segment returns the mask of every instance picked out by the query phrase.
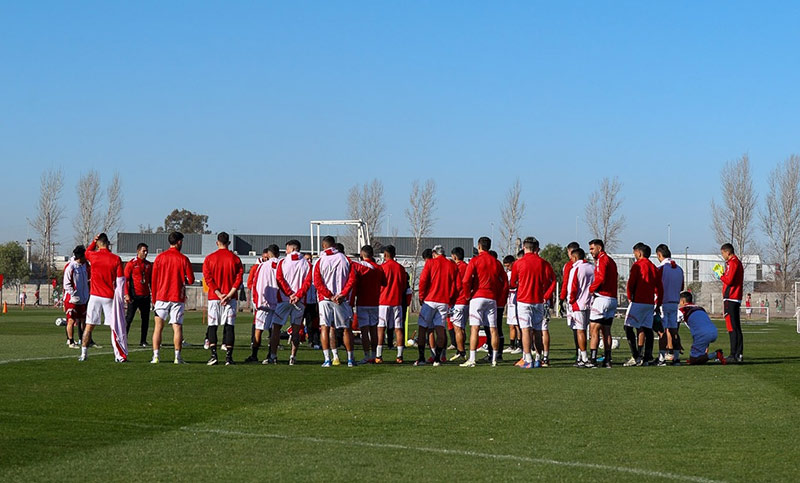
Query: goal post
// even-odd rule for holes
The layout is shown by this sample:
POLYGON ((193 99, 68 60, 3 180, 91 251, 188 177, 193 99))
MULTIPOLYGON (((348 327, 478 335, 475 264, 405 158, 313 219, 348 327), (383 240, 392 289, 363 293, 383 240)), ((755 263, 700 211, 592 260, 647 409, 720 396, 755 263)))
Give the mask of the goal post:
POLYGON ((753 306, 755 307, 742 307, 740 318, 743 324, 770 324, 770 307, 753 306))
POLYGON ((356 226, 358 248, 371 243, 370 242, 367 223, 360 219, 355 219, 351 220, 314 220, 310 221, 311 251, 312 257, 319 255, 321 251, 321 226, 356 226))

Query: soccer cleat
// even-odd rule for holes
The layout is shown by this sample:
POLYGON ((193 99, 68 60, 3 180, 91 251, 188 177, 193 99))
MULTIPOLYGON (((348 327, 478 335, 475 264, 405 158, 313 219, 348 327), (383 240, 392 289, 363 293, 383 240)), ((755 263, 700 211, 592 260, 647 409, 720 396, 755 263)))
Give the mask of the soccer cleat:
POLYGON ((81 355, 78 359, 79 362, 85 362, 88 358, 87 356, 81 355))
POLYGON ((290 356, 289 362, 289 366, 294 366, 296 362, 296 360, 295 356, 290 356))
POLYGON ((80 348, 80 345, 74 342, 69 342, 68 341, 67 346, 72 349, 76 349, 80 348))
POLYGON ((671 362, 674 360, 674 356, 673 353, 669 352, 665 355, 665 359, 667 362, 671 362))
POLYGON ((434 361, 434 357, 430 356, 427 360, 426 362, 429 364, 432 364, 434 361))
POLYGON ((401 357, 397 357, 395 361, 396 364, 403 364, 404 362, 403 358, 401 357))
POLYGON ((636 359, 632 357, 622 365, 624 366, 622 367, 632 367, 637 365, 637 359, 636 359))
POLYGON ((325 360, 321 366, 323 368, 327 368, 331 367, 331 362, 330 360, 325 360))
POLYGON ((216 356, 212 356, 207 362, 207 365, 211 366, 212 365, 216 365, 218 364, 218 360, 216 356))
POLYGON ((440 362, 443 363, 447 362, 447 359, 445 353, 443 352, 440 358, 440 362))
POLYGON ((348 359, 347 366, 350 367, 355 367, 356 364, 354 360, 352 359, 348 359))
POLYGON ((158 357, 154 356, 150 362, 152 364, 158 364, 160 362, 158 357))
POLYGON ((608 361, 604 361, 603 364, 603 368, 608 368, 608 369, 612 368, 612 363, 610 359, 608 361))
POLYGON ((416 367, 420 366, 424 366, 428 364, 427 363, 424 359, 417 359, 419 360, 415 361, 413 365, 416 367))
POLYGON ((533 364, 533 368, 541 368, 541 361, 539 360, 535 360, 533 364))
POLYGON ((358 365, 366 365, 370 363, 370 359, 369 359, 366 357, 364 357, 360 362, 359 360, 358 365))
POLYGON ((439 367, 441 364, 442 363, 438 361, 434 361, 432 364, 433 367, 439 367))
POLYGON ((503 350, 504 353, 512 353, 513 349, 510 345, 503 350))
POLYGON ((530 362, 523 362, 523 364, 519 366, 521 369, 531 369, 533 368, 533 364, 530 362))
POLYGON ((458 366, 460 367, 476 367, 476 362, 473 360, 468 360, 463 363, 458 366))
POLYGON ((598 367, 596 363, 590 360, 585 362, 583 367, 589 369, 593 369, 598 367))
POLYGON ((455 346, 452 344, 450 344, 447 348, 447 350, 456 350, 456 346, 455 346))
POLYGON ((251 363, 258 363, 259 361, 257 357, 252 355, 250 355, 242 362, 246 364, 251 363))
POLYGON ((584 363, 585 362, 580 360, 573 364, 573 367, 578 368, 585 368, 586 364, 584 363))
POLYGON ((337 357, 332 360, 332 364, 333 366, 337 366, 341 365, 341 362, 339 358, 337 357))
POLYGON ((457 353, 454 356, 449 359, 451 363, 452 362, 462 362, 465 360, 465 356, 457 353))
POLYGON ((480 346, 477 350, 481 352, 488 352, 488 344, 484 343, 481 347, 480 346))
POLYGON ((173 364, 185 364, 185 362, 180 354, 174 360, 173 364))
POLYGON ((525 362, 524 358, 520 358, 514 365, 516 367, 522 367, 525 363, 525 362))
POLYGON ((728 362, 727 362, 721 349, 718 349, 716 352, 716 357, 720 362, 723 365, 727 365, 728 362))
POLYGON ((147 348, 145 347, 149 347, 149 346, 146 342, 142 342, 141 344, 140 342, 140 347, 147 348))
POLYGON ((118 363, 126 363, 128 362, 126 358, 115 358, 115 362, 118 363))
POLYGON ((487 355, 482 358, 481 357, 481 362, 487 363, 491 362, 491 356, 487 354, 487 355))
POLYGON ((210 348, 210 344, 208 339, 206 339, 204 340, 204 344, 203 346, 204 350, 208 350, 210 348))
POLYGON ((228 349, 226 344, 222 344, 220 347, 222 351, 227 351, 228 349))
POLYGON ((518 347, 516 347, 509 353, 514 354, 520 354, 522 353, 522 349, 518 347))
POLYGON ((549 368, 550 366, 549 358, 545 358, 543 359, 542 360, 541 367, 545 368, 549 368))
POLYGON ((235 365, 235 362, 230 358, 226 358, 225 365, 228 366, 235 365))
POLYGON ((497 367, 498 363, 498 361, 497 360, 493 360, 491 363, 492 368, 493 367, 497 367))
POLYGON ((380 357, 376 357, 374 361, 375 364, 382 364, 383 362, 383 358, 381 355, 380 357))
POLYGON ((668 365, 667 361, 665 360, 659 360, 656 364, 657 367, 664 367, 668 365))
POLYGON ((681 364, 681 363, 680 359, 675 359, 670 363, 674 366, 680 366, 681 364))
POLYGON ((638 359, 636 365, 639 367, 646 367, 651 365, 651 362, 643 359, 638 359))

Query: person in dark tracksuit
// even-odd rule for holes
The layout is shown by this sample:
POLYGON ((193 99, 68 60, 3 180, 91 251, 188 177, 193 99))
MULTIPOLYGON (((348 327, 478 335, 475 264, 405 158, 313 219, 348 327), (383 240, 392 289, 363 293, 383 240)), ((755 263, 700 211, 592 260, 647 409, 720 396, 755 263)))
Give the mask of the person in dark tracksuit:
POLYGON ((729 242, 721 246, 721 254, 726 263, 725 270, 720 279, 723 284, 723 303, 726 326, 730 339, 730 350, 729 361, 739 363, 743 362, 743 336, 740 318, 740 314, 743 291, 743 267, 739 258, 735 255, 734 248, 729 242))
POLYGON ((125 265, 124 274, 126 278, 125 301, 127 306, 126 315, 126 330, 128 334, 137 309, 141 316, 141 329, 140 346, 147 347, 147 335, 149 327, 149 320, 151 305, 151 290, 152 262, 147 260, 148 246, 144 243, 139 243, 137 247, 137 256, 131 260, 125 265))

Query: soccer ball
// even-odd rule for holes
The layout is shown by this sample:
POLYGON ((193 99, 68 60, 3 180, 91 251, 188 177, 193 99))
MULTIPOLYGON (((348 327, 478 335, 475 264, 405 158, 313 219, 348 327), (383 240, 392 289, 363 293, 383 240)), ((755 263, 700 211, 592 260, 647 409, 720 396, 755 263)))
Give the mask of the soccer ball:
POLYGON ((416 346, 416 343, 414 339, 410 339, 406 342, 406 346, 408 347, 412 347, 416 346))
POLYGON ((66 319, 62 318, 57 318, 55 321, 55 325, 59 327, 68 325, 66 319))

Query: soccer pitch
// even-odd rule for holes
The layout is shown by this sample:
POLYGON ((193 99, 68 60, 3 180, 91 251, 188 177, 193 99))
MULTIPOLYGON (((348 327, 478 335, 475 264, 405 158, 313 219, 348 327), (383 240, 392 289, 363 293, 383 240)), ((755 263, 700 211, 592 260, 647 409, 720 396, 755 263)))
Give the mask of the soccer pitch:
MULTIPOLYGON (((302 349, 298 366, 287 366, 288 350, 279 351, 280 365, 205 366, 209 353, 201 348, 204 330, 199 313, 187 313, 186 340, 196 345, 183 350, 187 365, 173 366, 171 346, 162 347, 162 364, 150 365, 151 349, 132 348, 129 364, 114 364, 107 326, 95 331, 95 340, 104 347, 91 351, 87 363, 77 363, 78 351, 64 346, 64 330, 52 323, 62 313, 52 310, 11 311, 0 319, 0 481, 124 481, 128 480, 251 481, 259 480, 404 481, 542 480, 669 481, 797 481, 800 471, 797 454, 800 398, 800 339, 791 320, 745 327, 745 365, 624 368, 625 344, 615 352, 615 369, 573 369, 572 336, 561 318, 552 320, 552 368, 523 371, 512 366, 511 356, 497 369, 483 364, 471 370, 447 364, 437 368, 392 364, 321 369, 322 352, 302 349)), ((235 359, 238 363, 249 355, 249 314, 240 314, 235 359)), ((728 339, 719 320, 720 338, 712 347, 727 351, 728 339)), ((406 360, 414 360, 417 351, 408 348, 406 360)), ((386 360, 394 360, 394 350, 387 351, 386 360)), ((688 349, 688 329, 681 329, 688 349)), ((165 329, 165 340, 171 340, 171 329, 165 329)), ((130 331, 138 335, 138 320, 130 331)))

